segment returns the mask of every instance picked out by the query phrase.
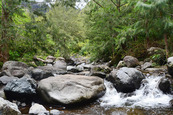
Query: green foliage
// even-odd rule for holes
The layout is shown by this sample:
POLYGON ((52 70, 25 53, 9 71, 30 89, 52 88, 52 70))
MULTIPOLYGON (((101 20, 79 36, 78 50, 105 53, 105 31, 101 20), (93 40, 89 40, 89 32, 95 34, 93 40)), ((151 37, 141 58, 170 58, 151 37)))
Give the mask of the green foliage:
POLYGON ((44 63, 40 61, 37 61, 34 63, 38 66, 45 66, 45 64, 44 63))
POLYGON ((61 55, 60 56, 60 51, 58 49, 54 56, 56 57, 60 57, 61 55))
MULTIPOLYGON (((42 57, 48 56, 49 55, 53 55, 57 57, 61 56, 68 57, 71 53, 72 52, 78 52, 81 48, 81 46, 79 46, 79 42, 83 43, 82 42, 84 34, 83 27, 82 19, 78 17, 80 14, 79 10, 75 9, 75 2, 79 0, 72 0, 68 1, 64 0, 57 1, 56 5, 52 5, 52 7, 53 8, 49 9, 49 13, 44 11, 48 11, 48 7, 43 4, 41 5, 40 9, 33 10, 32 7, 28 7, 22 8, 21 6, 18 10, 18 7, 21 1, 19 0, 14 1, 10 0, 8 1, 4 1, 3 5, 1 3, 0 7, 1 5, 0 12, 2 8, 4 6, 10 15, 9 16, 9 23, 8 28, 6 25, 4 26, 6 34, 8 32, 5 37, 9 38, 7 39, 0 39, 1 40, 0 45, 1 47, 1 44, 5 47, 1 49, 6 49, 7 45, 3 45, 6 43, 8 44, 9 59, 12 60, 18 60, 26 62, 30 62, 33 60, 33 56, 38 55, 42 57), (15 6, 13 7, 9 7, 9 5, 15 6)), ((33 1, 30 5, 35 4, 33 1)), ((43 65, 39 63, 38 65, 43 65)), ((1 31, 3 30, 2 28, 1 31)))
POLYGON ((48 12, 46 16, 47 16, 47 21, 49 25, 49 30, 48 30, 51 36, 53 41, 54 41, 55 45, 54 49, 57 51, 59 51, 60 55, 64 57, 68 57, 70 53, 71 52, 77 48, 76 46, 81 39, 83 38, 82 27, 80 19, 78 18, 79 12, 78 10, 71 8, 65 8, 64 6, 58 5, 56 6, 55 6, 48 12))
POLYGON ((165 51, 160 50, 156 50, 158 51, 155 51, 153 55, 150 56, 150 59, 158 65, 164 65, 166 62, 166 58, 165 53, 166 55, 165 51))
POLYGON ((104 7, 100 7, 96 2, 90 2, 90 3, 86 9, 85 13, 87 16, 86 20, 87 32, 86 31, 87 36, 90 41, 90 48, 91 56, 95 61, 95 59, 99 60, 102 59, 105 61, 107 61, 114 58, 115 55, 119 55, 118 53, 125 49, 127 41, 131 39, 132 38, 131 36, 132 30, 127 21, 129 17, 129 16, 128 12, 132 9, 127 5, 129 1, 125 0, 121 0, 121 5, 120 3, 121 8, 113 4, 119 4, 119 2, 117 1, 113 3, 110 1, 103 1, 101 2, 97 1, 97 2, 104 7))
MULTIPOLYGON (((172 10, 173 5, 171 0, 149 0, 145 1, 141 0, 115 0, 107 1, 101 0, 103 1, 94 0, 96 1, 91 1, 85 9, 85 14, 86 16, 85 21, 87 30, 86 35, 87 33, 87 39, 89 39, 89 51, 93 60, 100 60, 100 59, 116 61, 122 58, 126 55, 131 55, 136 57, 143 61, 147 56, 147 48, 154 46, 164 47, 163 42, 163 36, 166 34, 171 42, 171 40, 173 23, 172 16, 172 10), (158 40, 162 45, 157 45, 158 40), (119 3, 122 5, 117 5, 119 3)), ((171 44, 173 43, 169 42, 169 49, 173 49, 171 44)), ((161 56, 157 58, 162 58, 161 56)))
POLYGON ((143 59, 147 58, 148 54, 147 56, 147 48, 146 48, 144 43, 143 45, 144 41, 145 40, 139 40, 135 41, 131 40, 132 41, 129 41, 127 45, 128 45, 128 48, 124 51, 123 52, 122 58, 123 57, 127 56, 125 55, 130 55, 135 57, 140 60, 145 60, 143 59))
POLYGON ((0 68, 2 68, 3 64, 3 62, 0 62, 0 68))
POLYGON ((15 60, 20 57, 19 53, 16 51, 9 50, 11 51, 9 51, 10 59, 11 60, 15 60))
MULTIPOLYGON (((1 25, 0 34, 1 32, 0 47, 1 47, 0 54, 6 55, 3 60, 0 59, 3 62, 8 55, 10 60, 17 60, 27 62, 31 65, 36 66, 32 62, 35 55, 43 57, 50 55, 57 57, 62 56, 66 58, 74 54, 78 54, 91 57, 91 60, 98 61, 98 60, 107 61, 112 60, 112 65, 114 65, 126 55, 132 55, 142 60, 147 57, 146 49, 152 46, 158 46, 164 49, 163 38, 165 35, 168 39, 168 48, 170 52, 173 51, 173 23, 172 12, 173 4, 172 0, 146 0, 148 1, 140 0, 98 0, 90 1, 86 7, 81 11, 75 8, 76 0, 56 0, 56 4, 51 4, 50 10, 46 4, 42 4, 41 9, 32 10, 28 7, 23 8, 19 6, 22 0, 10 0, 6 1, 2 0, 0 3, 0 13, 2 17, 8 14, 8 18, 0 18, 1 25)), ((165 55, 157 52, 149 58, 156 60, 155 63, 159 64, 165 61, 165 55)), ((37 65, 45 65, 42 63, 38 62, 37 65)), ((48 0, 50 3, 52 0, 48 0)))

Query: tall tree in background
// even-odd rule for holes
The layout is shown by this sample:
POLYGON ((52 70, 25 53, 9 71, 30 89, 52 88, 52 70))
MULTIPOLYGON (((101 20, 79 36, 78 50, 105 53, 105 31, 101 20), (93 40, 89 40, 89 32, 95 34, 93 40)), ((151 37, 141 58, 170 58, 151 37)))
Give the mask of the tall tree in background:
MULTIPOLYGON (((173 26, 173 21, 171 19, 171 15, 170 15, 172 11, 171 7, 172 3, 172 0, 145 0, 145 2, 141 1, 140 0, 137 4, 138 9, 139 7, 139 13, 140 11, 142 15, 143 14, 144 17, 140 17, 143 18, 143 23, 146 23, 144 24, 140 24, 138 25, 144 26, 141 28, 145 28, 146 35, 147 39, 146 39, 148 42, 149 38, 147 37, 152 36, 153 36, 152 34, 154 33, 153 30, 156 30, 157 38, 162 37, 164 38, 166 54, 167 58, 168 56, 168 44, 167 40, 170 35, 172 34, 173 26)), ((141 21, 142 20, 138 20, 138 23, 141 21)))
POLYGON ((127 0, 111 0, 107 1, 103 0, 99 1, 100 0, 92 0, 94 1, 90 1, 88 11, 86 7, 86 15, 88 16, 86 19, 86 24, 88 29, 87 34, 89 40, 90 38, 90 45, 91 43, 90 50, 91 48, 92 57, 96 59, 103 59, 106 61, 110 60, 111 59, 119 61, 117 60, 119 59, 114 59, 117 57, 121 58, 121 51, 120 51, 122 47, 123 50, 125 46, 121 47, 125 42, 126 41, 126 37, 121 37, 120 34, 122 33, 121 30, 126 30, 128 25, 127 20, 130 20, 125 18, 127 18, 128 8, 129 4, 127 0), (119 55, 117 56, 115 57, 115 55, 119 55))
MULTIPOLYGON (((0 5, 1 9, 1 30, 0 47, 0 61, 3 62, 7 61, 9 58, 9 42, 14 39, 14 35, 12 34, 14 34, 12 28, 13 30, 13 18, 11 18, 15 15, 13 14, 22 15, 22 11, 23 12, 20 5, 21 1, 22 0, 2 0, 0 5)), ((26 1, 28 0, 24 0, 26 1)))
POLYGON ((168 57, 168 43, 170 36, 172 36, 172 9, 172 0, 115 0, 91 0, 89 4, 85 9, 86 13, 87 36, 90 42, 90 50, 93 55, 90 57, 95 57, 95 59, 103 59, 105 58, 109 60, 111 59, 118 60, 122 58, 126 55, 130 55, 137 56, 141 58, 145 58, 146 54, 146 49, 154 45, 159 46, 157 45, 161 44, 161 49, 163 45, 164 46, 161 38, 164 38, 165 48, 168 57))

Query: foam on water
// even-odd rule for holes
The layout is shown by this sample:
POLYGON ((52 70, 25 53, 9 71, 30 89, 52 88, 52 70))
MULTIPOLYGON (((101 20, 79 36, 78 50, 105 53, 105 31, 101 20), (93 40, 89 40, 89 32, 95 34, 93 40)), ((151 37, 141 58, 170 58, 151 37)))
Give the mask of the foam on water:
POLYGON ((132 93, 132 94, 119 93, 110 82, 106 81, 105 80, 106 91, 105 95, 101 98, 100 97, 99 101, 102 107, 103 106, 107 106, 124 107, 132 107, 132 108, 136 107, 149 108, 153 108, 168 107, 170 106, 169 102, 173 97, 172 95, 161 93, 163 92, 159 90, 158 87, 159 82, 162 77, 160 76, 156 77, 152 76, 150 76, 143 80, 143 82, 140 88, 132 93))

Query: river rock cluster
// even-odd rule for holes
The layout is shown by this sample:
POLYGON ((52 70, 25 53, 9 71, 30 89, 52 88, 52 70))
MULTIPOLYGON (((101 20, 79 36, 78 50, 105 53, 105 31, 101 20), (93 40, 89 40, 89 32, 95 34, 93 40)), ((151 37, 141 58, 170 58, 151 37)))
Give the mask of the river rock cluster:
POLYGON ((42 61, 47 64, 44 66, 30 67, 26 64, 22 62, 14 61, 9 61, 5 62, 1 70, 0 75, 0 114, 11 115, 20 115, 21 113, 18 109, 29 104, 31 107, 28 114, 35 114, 56 115, 61 113, 61 111, 55 110, 47 110, 44 106, 44 104, 59 105, 67 106, 72 105, 79 105, 85 103, 89 103, 104 95, 106 89, 104 84, 104 80, 107 80, 111 82, 118 92, 131 93, 137 89, 139 89, 143 81, 147 75, 144 73, 150 74, 154 74, 159 75, 163 74, 166 76, 159 83, 158 87, 163 93, 167 93, 171 94, 173 90, 172 86, 173 68, 173 57, 168 58, 167 63, 168 69, 163 67, 161 68, 154 68, 151 60, 149 61, 140 62, 138 59, 132 56, 125 56, 124 59, 119 62, 116 67, 109 67, 107 63, 89 63, 89 61, 76 58, 71 58, 71 60, 66 60, 63 58, 56 58, 52 56, 48 56, 47 60, 43 60, 35 58, 38 61, 42 61))

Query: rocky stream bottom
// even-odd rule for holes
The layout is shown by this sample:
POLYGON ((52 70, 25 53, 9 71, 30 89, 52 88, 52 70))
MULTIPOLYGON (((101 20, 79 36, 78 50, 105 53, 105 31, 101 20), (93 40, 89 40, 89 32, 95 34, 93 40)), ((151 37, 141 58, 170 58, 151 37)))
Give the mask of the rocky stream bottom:
MULTIPOLYGON (((173 96, 168 94, 164 94, 158 87, 158 84, 162 76, 156 76, 158 77, 152 76, 148 76, 144 79, 142 84, 141 87, 132 93, 120 93, 113 87, 112 83, 111 83, 106 80, 105 79, 104 83, 106 87, 106 91, 105 95, 95 101, 85 105, 85 104, 81 106, 74 106, 66 107, 54 105, 45 105, 46 109, 50 111, 51 110, 56 110, 60 111, 56 114, 59 115, 108 115, 171 115, 173 114, 173 110, 170 105, 170 101, 173 97, 173 96)), ((27 107, 21 107, 20 110, 23 114, 28 114, 30 106, 25 106, 27 107)))
MULTIPOLYGON (((56 109, 60 111, 58 114, 53 114, 56 115, 171 115, 173 114, 173 110, 170 108, 163 108, 165 107, 159 108, 154 108, 146 109, 138 107, 138 108, 119 107, 104 107, 100 106, 100 104, 96 102, 92 103, 89 103, 91 104, 85 106, 72 108, 58 107, 55 106, 50 109, 56 109)), ((21 108, 20 111, 21 111, 23 115, 27 115, 29 110, 29 107, 24 107, 26 108, 21 108)), ((47 106, 47 109, 50 110, 49 106, 47 106)))
POLYGON ((0 115, 19 115, 23 114, 38 115, 173 115, 173 57, 169 58, 168 57, 167 66, 157 68, 153 68, 151 62, 147 62, 139 65, 138 60, 131 56, 125 57, 123 63, 127 63, 124 65, 118 64, 117 67, 111 67, 106 64, 97 64, 78 61, 72 64, 61 58, 56 59, 50 56, 44 66, 31 67, 22 62, 14 61, 8 61, 4 63, 0 73, 0 115))

